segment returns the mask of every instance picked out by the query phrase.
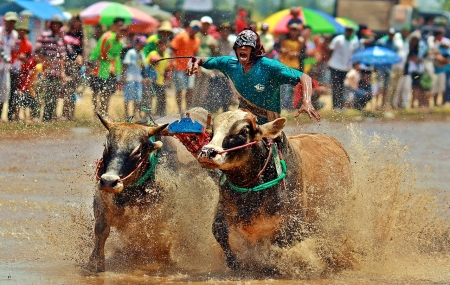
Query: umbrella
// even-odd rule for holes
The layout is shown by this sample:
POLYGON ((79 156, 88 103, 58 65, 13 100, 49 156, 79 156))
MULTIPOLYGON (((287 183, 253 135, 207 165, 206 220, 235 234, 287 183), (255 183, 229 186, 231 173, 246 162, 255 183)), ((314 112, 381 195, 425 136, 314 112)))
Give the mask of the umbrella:
POLYGON ((126 6, 132 7, 137 9, 161 21, 167 20, 171 20, 172 16, 173 15, 169 12, 165 11, 156 7, 147 5, 146 4, 134 1, 130 1, 125 3, 126 6))
MULTIPOLYGON (((323 12, 316 10, 305 8, 301 8, 301 17, 304 24, 312 27, 312 31, 316 34, 323 34, 327 33, 332 34, 339 33, 343 31, 343 27, 331 16, 323 12)), ((263 22, 269 23, 269 32, 283 34, 289 33, 287 26, 288 21, 292 18, 290 14, 290 9, 285 9, 273 14, 267 18, 263 22)))
POLYGON ((395 52, 387 48, 379 46, 374 46, 376 47, 371 47, 357 52, 353 55, 352 60, 354 62, 360 62, 365 64, 374 65, 380 65, 395 64, 401 62, 402 58, 395 52))
POLYGON ((357 23, 350 19, 341 17, 337 17, 335 18, 338 23, 345 27, 348 26, 352 26, 355 32, 359 30, 359 25, 357 23))
POLYGON ((89 24, 94 25, 98 23, 108 25, 112 25, 114 18, 123 18, 127 24, 144 24, 152 26, 155 28, 158 26, 159 22, 154 18, 141 11, 138 9, 130 7, 117 3, 102 1, 89 6, 80 13, 80 16, 85 24, 89 24))

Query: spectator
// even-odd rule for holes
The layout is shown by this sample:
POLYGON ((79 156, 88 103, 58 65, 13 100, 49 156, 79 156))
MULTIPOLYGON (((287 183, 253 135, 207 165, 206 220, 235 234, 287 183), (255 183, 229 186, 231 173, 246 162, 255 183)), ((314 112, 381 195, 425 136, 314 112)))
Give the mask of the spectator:
POLYGON ((122 78, 125 82, 124 87, 125 111, 125 117, 128 117, 128 111, 131 106, 133 111, 132 116, 139 118, 139 108, 142 97, 142 72, 144 65, 145 57, 141 52, 145 45, 147 40, 145 36, 139 36, 134 43, 134 47, 127 51, 123 61, 123 74, 122 78))
POLYGON ((31 119, 30 123, 34 123, 39 121, 40 113, 40 105, 39 100, 37 95, 38 83, 39 80, 38 75, 37 64, 44 64, 45 56, 44 50, 41 48, 35 50, 35 54, 28 59, 26 63, 22 64, 21 69, 18 85, 18 91, 20 100, 18 105, 23 108, 30 108, 31 119))
MULTIPOLYGON (((392 64, 386 64, 384 65, 379 65, 375 66, 374 70, 376 71, 377 75, 377 80, 379 89, 379 93, 382 99, 381 106, 382 109, 390 109, 394 106, 392 102, 393 98, 389 98, 387 90, 390 83, 390 75, 392 71, 392 64)), ((377 41, 377 45, 388 49, 392 51, 397 53, 398 49, 394 40, 395 32, 395 28, 389 28, 387 37, 382 38, 377 41)))
MULTIPOLYGON (((210 86, 212 75, 215 72, 205 69, 201 69, 201 72, 198 73, 196 77, 195 88, 195 92, 193 100, 194 105, 202 107, 209 110, 211 108, 210 103, 215 103, 209 101, 208 94, 211 89, 210 86)), ((201 27, 199 32, 197 35, 200 41, 200 46, 197 55, 200 57, 211 57, 217 49, 218 44, 216 39, 212 36, 208 34, 208 30, 213 23, 213 21, 210 16, 205 16, 200 19, 201 27)))
POLYGON ((66 53, 63 33, 61 29, 63 25, 63 20, 61 16, 56 15, 51 18, 49 25, 49 29, 43 32, 38 38, 36 44, 36 49, 42 49, 45 56, 44 64, 42 88, 43 89, 44 107, 43 121, 48 122, 56 118, 56 106, 58 95, 61 95, 61 83, 65 77, 65 67, 64 60, 66 53))
POLYGON ((117 76, 120 75, 122 69, 121 67, 120 56, 122 49, 121 39, 127 34, 127 27, 124 23, 124 18, 115 18, 112 25, 109 30, 102 35, 98 42, 96 47, 90 56, 90 61, 94 63, 95 67, 91 81, 91 87, 93 91, 93 96, 94 110, 97 110, 97 94, 100 98, 100 107, 99 112, 103 115, 107 115, 107 108, 112 94, 116 92, 117 84, 117 76))
POLYGON ((291 19, 290 19, 287 24, 288 28, 291 24, 296 24, 300 26, 301 29, 303 22, 300 16, 301 12, 300 8, 298 7, 291 7, 290 10, 291 19))
POLYGON ((82 56, 87 59, 88 59, 90 54, 92 53, 96 46, 99 40, 103 33, 102 25, 101 24, 97 24, 97 25, 92 26, 92 35, 90 36, 89 37, 87 41, 86 47, 84 50, 85 54, 82 56))
POLYGON ((392 108, 399 108, 398 104, 393 103, 396 96, 396 91, 402 79, 403 75, 404 68, 406 61, 407 56, 409 49, 409 44, 407 39, 410 33, 410 26, 402 26, 400 33, 396 33, 394 37, 394 41, 397 48, 397 54, 403 59, 400 63, 393 65, 392 70, 390 77, 390 83, 388 89, 388 98, 392 98, 392 108))
POLYGON ((166 84, 170 74, 171 68, 170 62, 166 60, 158 61, 165 58, 169 58, 170 56, 166 51, 168 47, 169 43, 167 39, 163 38, 158 41, 157 50, 150 53, 146 59, 146 63, 153 67, 157 75, 155 82, 153 86, 156 93, 157 102, 156 109, 156 114, 159 116, 166 116, 166 84))
POLYGON ((66 77, 63 85, 64 97, 64 101, 62 119, 74 120, 75 105, 76 97, 75 93, 80 83, 81 77, 80 70, 83 63, 83 59, 84 39, 82 23, 79 15, 76 15, 69 20, 68 25, 69 30, 64 36, 64 41, 66 45, 66 52, 65 71, 66 77))
MULTIPOLYGON (((177 57, 180 56, 194 56, 198 53, 200 45, 200 40, 197 36, 197 34, 200 30, 202 24, 197 20, 191 21, 188 30, 175 36, 172 41, 170 46, 173 51, 173 56, 177 57)), ((179 110, 182 111, 182 91, 186 90, 185 96, 186 100, 186 108, 188 109, 192 106, 193 94, 193 84, 189 86, 188 76, 185 73, 190 58, 181 58, 174 61, 174 81, 176 92, 176 99, 179 110)))
POLYGON ((181 11, 179 10, 174 10, 172 14, 173 16, 171 18, 170 22, 173 29, 180 29, 182 28, 181 19, 181 11))
POLYGON ((168 21, 162 21, 160 25, 157 30, 157 33, 152 35, 148 37, 146 46, 144 47, 143 51, 145 56, 147 57, 150 52, 153 51, 157 50, 157 45, 158 41, 162 38, 169 40, 173 35, 173 29, 172 24, 168 21))
MULTIPOLYGON (((223 111, 228 111, 229 107, 232 103, 233 90, 229 80, 222 72, 215 70, 212 73, 212 77, 210 81, 210 91, 206 99, 207 101, 208 111, 213 112, 217 112, 221 107, 223 111)), ((234 52, 232 48, 233 44, 228 40, 229 36, 232 32, 232 28, 230 23, 226 22, 219 26, 218 30, 220 34, 220 38, 217 40, 218 44, 218 48, 214 54, 217 56, 227 56, 234 55, 234 52)))
POLYGON ((446 67, 450 62, 448 51, 448 40, 444 41, 445 30, 442 29, 438 29, 433 32, 433 36, 428 37, 429 59, 433 62, 435 71, 433 78, 433 86, 431 92, 433 100, 434 106, 437 106, 437 98, 440 93, 444 95, 445 91, 446 84, 446 80, 445 71, 446 67))
POLYGON ((336 36, 330 43, 330 48, 333 52, 329 61, 330 76, 332 93, 333 109, 339 110, 344 107, 344 82, 346 74, 352 67, 351 59, 354 52, 358 49, 359 45, 357 37, 354 34, 353 26, 347 26, 343 35, 336 36))
POLYGON ((344 83, 346 87, 346 104, 348 104, 348 107, 353 108, 353 107, 359 110, 361 110, 366 106, 367 102, 371 100, 372 94, 370 86, 370 82, 362 82, 362 78, 360 69, 359 62, 353 62, 353 68, 346 74, 346 78, 344 83), (369 86, 369 88, 366 87, 369 86))
POLYGON ((0 58, 0 82, 2 87, 0 90, 0 120, 1 120, 3 108, 4 103, 8 101, 10 97, 11 87, 11 80, 10 76, 12 52, 15 46, 18 39, 18 33, 14 30, 16 22, 18 21, 18 17, 17 13, 13 12, 7 12, 4 16, 4 25, 0 27, 0 47, 1 51, 0 58))
POLYGON ((425 71, 424 60, 427 54, 427 48, 426 43, 422 41, 420 31, 416 31, 411 34, 409 44, 409 51, 407 60, 405 68, 405 72, 411 77, 412 87, 412 99, 410 103, 412 108, 414 105, 414 101, 418 99, 419 107, 425 107, 425 93, 421 86, 421 78, 425 71))
POLYGON ((305 72, 305 63, 304 61, 311 55, 314 45, 311 41, 310 39, 312 35, 312 28, 309 26, 304 26, 302 31, 301 32, 300 36, 300 40, 302 43, 302 48, 299 57, 299 63, 300 65, 299 70, 303 72, 305 72))
POLYGON ((263 23, 261 26, 261 30, 259 34, 261 42, 264 47, 266 51, 266 56, 269 58, 274 58, 274 48, 275 40, 273 36, 273 35, 268 32, 269 28, 269 26, 267 23, 263 23))
POLYGON ((248 21, 249 23, 248 15, 247 11, 244 9, 239 9, 235 21, 235 33, 238 34, 246 28, 248 27, 248 21))
POLYGON ((16 25, 16 30, 18 34, 18 40, 12 53, 12 57, 11 80, 11 93, 8 111, 8 120, 19 120, 19 109, 21 106, 21 100, 24 99, 19 96, 23 95, 19 93, 20 83, 20 77, 22 66, 26 64, 31 57, 33 52, 33 47, 31 42, 27 39, 27 35, 29 31, 28 25, 22 22, 16 25))

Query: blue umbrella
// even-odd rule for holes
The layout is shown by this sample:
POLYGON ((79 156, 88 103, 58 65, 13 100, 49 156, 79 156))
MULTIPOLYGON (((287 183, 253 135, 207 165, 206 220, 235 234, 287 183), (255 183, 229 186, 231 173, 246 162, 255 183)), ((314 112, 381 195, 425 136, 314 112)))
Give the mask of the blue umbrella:
POLYGON ((374 46, 376 47, 371 47, 357 52, 353 55, 352 60, 354 62, 358 62, 370 65, 383 65, 394 64, 398 63, 402 61, 401 57, 397 55, 397 53, 387 48, 379 46, 374 46))

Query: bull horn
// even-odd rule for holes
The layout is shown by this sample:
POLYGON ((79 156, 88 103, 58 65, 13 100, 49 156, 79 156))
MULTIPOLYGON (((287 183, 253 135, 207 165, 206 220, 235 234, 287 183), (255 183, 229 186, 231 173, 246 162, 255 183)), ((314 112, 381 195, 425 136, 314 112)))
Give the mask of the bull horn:
POLYGON ((159 126, 153 127, 149 127, 148 129, 148 133, 149 137, 153 136, 157 134, 161 133, 161 130, 162 131, 170 124, 164 124, 159 126))
POLYGON ((110 130, 110 126, 111 127, 113 123, 110 119, 106 117, 106 118, 101 115, 100 113, 96 112, 97 115, 101 122, 105 127, 108 130, 110 130))

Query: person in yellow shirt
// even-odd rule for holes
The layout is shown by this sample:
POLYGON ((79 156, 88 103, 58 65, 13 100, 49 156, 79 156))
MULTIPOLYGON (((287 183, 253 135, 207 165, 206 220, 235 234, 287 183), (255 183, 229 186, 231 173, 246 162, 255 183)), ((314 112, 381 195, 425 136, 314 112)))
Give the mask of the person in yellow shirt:
POLYGON ((162 60, 158 62, 158 60, 171 57, 166 51, 169 43, 167 39, 161 38, 157 44, 157 49, 150 52, 146 59, 146 63, 150 65, 156 73, 156 78, 153 83, 153 87, 155 91, 157 99, 156 111, 156 115, 161 116, 166 116, 166 85, 167 81, 170 76, 171 66, 170 61, 166 60, 162 60))
POLYGON ((300 66, 299 57, 301 51, 302 45, 299 39, 300 33, 300 26, 294 23, 289 25, 289 33, 287 38, 281 41, 280 46, 280 52, 279 61, 288 67, 293 68, 299 70, 300 66))

